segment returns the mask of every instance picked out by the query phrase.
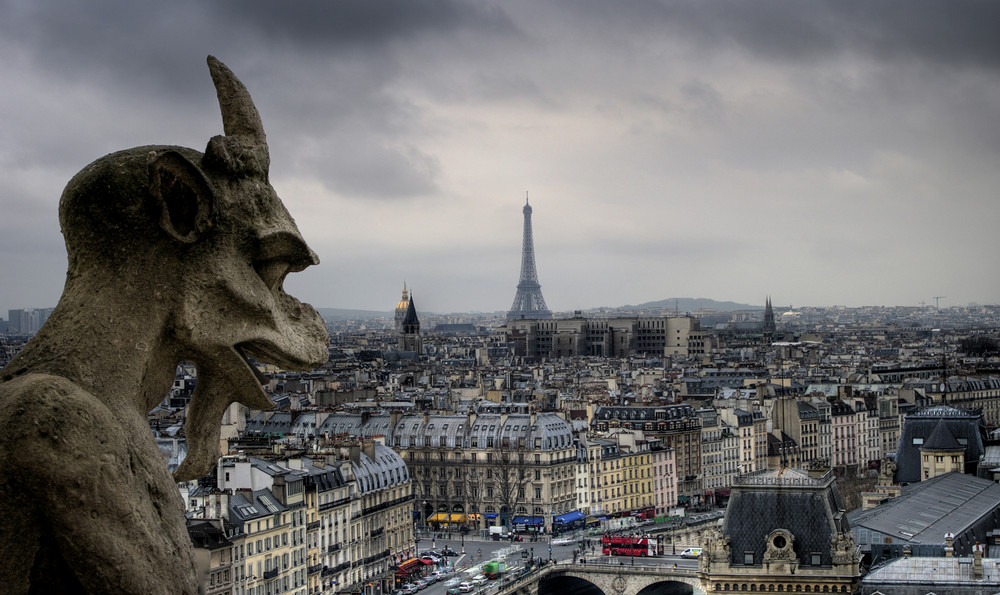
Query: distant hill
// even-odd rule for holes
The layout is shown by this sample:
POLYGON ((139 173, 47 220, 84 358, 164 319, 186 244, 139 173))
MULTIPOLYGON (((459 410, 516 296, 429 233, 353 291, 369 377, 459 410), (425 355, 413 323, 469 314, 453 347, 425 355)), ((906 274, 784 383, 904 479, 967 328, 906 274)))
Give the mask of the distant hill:
POLYGON ((729 311, 762 309, 762 305, 753 305, 737 303, 729 301, 718 301, 708 298, 669 298, 667 299, 645 303, 633 306, 631 305, 623 306, 622 309, 645 309, 660 308, 670 310, 675 309, 682 312, 694 312, 703 309, 713 309, 721 311, 729 311))
POLYGON ((384 318, 392 318, 394 314, 387 311, 380 311, 360 310, 333 308, 315 308, 325 321, 354 320, 366 320, 384 318))

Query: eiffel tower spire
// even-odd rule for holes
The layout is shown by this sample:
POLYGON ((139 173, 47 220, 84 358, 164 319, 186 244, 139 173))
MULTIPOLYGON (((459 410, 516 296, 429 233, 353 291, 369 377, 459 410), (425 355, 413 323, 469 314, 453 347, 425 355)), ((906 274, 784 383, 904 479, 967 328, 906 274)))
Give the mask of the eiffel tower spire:
POLYGON ((531 218, 532 211, 526 192, 526 202, 523 208, 524 221, 522 247, 522 258, 519 282, 513 304, 507 315, 507 320, 528 319, 552 319, 552 313, 546 306, 537 277, 534 254, 531 218))

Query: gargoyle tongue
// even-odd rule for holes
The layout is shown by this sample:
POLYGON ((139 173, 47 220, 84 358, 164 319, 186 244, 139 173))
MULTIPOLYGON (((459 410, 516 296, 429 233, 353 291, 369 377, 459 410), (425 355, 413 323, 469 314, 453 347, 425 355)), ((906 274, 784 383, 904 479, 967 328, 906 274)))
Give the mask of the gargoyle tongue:
POLYGON ((273 405, 260 386, 267 379, 235 348, 224 348, 200 361, 194 362, 198 369, 197 384, 190 404, 184 429, 188 449, 186 458, 174 473, 174 481, 187 481, 201 478, 211 472, 218 458, 221 432, 221 419, 226 409, 234 402, 240 402, 250 407, 260 409, 271 409, 273 405))

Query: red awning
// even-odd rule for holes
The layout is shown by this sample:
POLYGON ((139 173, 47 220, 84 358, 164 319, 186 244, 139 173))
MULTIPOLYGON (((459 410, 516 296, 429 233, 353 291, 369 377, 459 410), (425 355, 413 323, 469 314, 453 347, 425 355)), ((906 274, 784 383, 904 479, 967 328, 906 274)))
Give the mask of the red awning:
POLYGON ((396 576, 407 576, 418 570, 422 569, 426 563, 425 560, 417 558, 411 558, 401 563, 398 567, 395 573, 396 576))

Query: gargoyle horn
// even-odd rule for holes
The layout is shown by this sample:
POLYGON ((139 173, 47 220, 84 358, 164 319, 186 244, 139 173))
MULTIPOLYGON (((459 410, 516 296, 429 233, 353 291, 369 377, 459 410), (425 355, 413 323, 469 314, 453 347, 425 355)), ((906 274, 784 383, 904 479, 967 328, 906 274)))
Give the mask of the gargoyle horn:
POLYGON ((225 136, 246 136, 266 145, 266 139, 260 116, 247 89, 228 67, 213 56, 208 56, 207 60, 211 75, 216 89, 222 115, 225 136))

